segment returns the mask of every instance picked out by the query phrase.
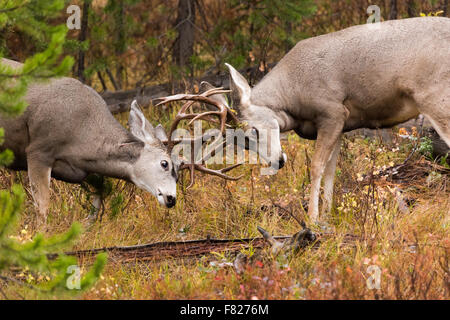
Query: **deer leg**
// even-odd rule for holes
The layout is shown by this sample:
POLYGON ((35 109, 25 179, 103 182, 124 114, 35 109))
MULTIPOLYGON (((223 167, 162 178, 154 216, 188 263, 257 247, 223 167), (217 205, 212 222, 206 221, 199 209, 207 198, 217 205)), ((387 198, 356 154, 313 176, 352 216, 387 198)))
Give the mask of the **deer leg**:
POLYGON ((88 220, 92 221, 96 221, 98 217, 98 215, 102 206, 102 199, 101 195, 97 194, 93 194, 92 196, 91 194, 91 211, 88 217, 88 220))
POLYGON ((36 207, 38 208, 39 216, 37 220, 38 226, 45 224, 47 217, 47 212, 49 204, 50 194, 50 187, 51 167, 38 159, 34 159, 29 157, 27 160, 28 168, 28 172, 30 183, 32 196, 36 207))
MULTIPOLYGON (((424 113, 425 115, 431 123, 434 128, 442 139, 446 142, 449 148, 450 146, 450 111, 438 110, 438 107, 434 108, 435 112, 424 113)), ((450 108, 450 93, 447 100, 448 102, 448 108, 450 108)))
POLYGON ((330 212, 332 207, 333 195, 334 182, 336 169, 337 160, 339 153, 341 145, 341 134, 337 140, 330 159, 326 166, 323 178, 323 191, 324 189, 323 201, 322 214, 330 212))
POLYGON ((435 87, 431 90, 427 90, 423 93, 417 94, 414 97, 417 103, 419 111, 429 119, 432 125, 439 135, 446 143, 450 148, 450 90, 448 86, 448 81, 443 81, 441 86, 435 87))
POLYGON ((98 217, 99 212, 103 207, 103 197, 105 192, 104 188, 104 176, 96 174, 88 175, 84 182, 83 181, 82 186, 90 196, 89 197, 91 201, 91 207, 89 215, 88 220, 92 221, 96 221, 98 217), (94 188, 93 192, 90 187, 94 188))
POLYGON ((316 223, 319 215, 319 202, 321 181, 326 167, 330 161, 340 139, 347 114, 346 109, 339 108, 333 116, 335 117, 330 117, 321 120, 318 126, 318 134, 315 151, 312 162, 311 175, 311 187, 308 214, 312 223, 316 223))

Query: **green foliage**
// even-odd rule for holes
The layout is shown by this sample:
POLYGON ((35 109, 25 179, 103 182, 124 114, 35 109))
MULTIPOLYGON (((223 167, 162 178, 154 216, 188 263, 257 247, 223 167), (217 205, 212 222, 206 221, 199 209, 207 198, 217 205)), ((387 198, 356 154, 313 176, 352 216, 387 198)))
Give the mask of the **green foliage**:
POLYGON ((441 157, 440 161, 440 165, 448 169, 450 169, 450 164, 449 166, 448 158, 450 154, 450 153, 447 153, 445 156, 441 157))
MULTIPOLYGON (((58 289, 70 289, 66 286, 68 279, 71 275, 68 271, 70 266, 76 266, 76 261, 75 257, 71 257, 60 254, 56 259, 50 260, 47 255, 51 253, 57 252, 71 244, 81 232, 81 228, 79 224, 73 224, 69 231, 65 233, 47 238, 44 238, 41 234, 37 234, 32 240, 23 242, 16 239, 11 236, 17 228, 17 223, 25 195, 23 189, 19 186, 15 185, 10 192, 4 190, 0 191, 0 273, 6 271, 11 267, 19 267, 27 270, 30 272, 41 274, 42 278, 51 280, 31 284, 37 289, 47 292, 52 292, 58 289)), ((99 276, 106 262, 106 255, 99 255, 91 270, 80 280, 80 289, 82 290, 87 288, 93 284, 99 276)))
POLYGON ((149 37, 147 40, 146 45, 150 48, 154 48, 158 47, 159 43, 158 39, 155 37, 149 37))
MULTIPOLYGON (((312 15, 316 9, 315 0, 253 0, 247 1, 225 0, 218 4, 208 1, 196 1, 194 54, 190 57, 189 64, 183 68, 171 66, 173 47, 178 35, 176 28, 178 1, 168 1, 109 0, 102 6, 90 7, 88 27, 89 47, 86 53, 86 63, 85 76, 94 81, 93 85, 100 85, 93 78, 99 71, 109 88, 113 84, 108 82, 112 76, 119 87, 135 83, 161 81, 158 76, 173 80, 177 80, 187 75, 202 75, 206 71, 219 67, 225 61, 239 68, 245 65, 256 65, 277 61, 298 41, 306 37, 307 30, 302 24, 305 17, 312 15)), ((75 54, 79 49, 78 40, 73 39, 67 49, 75 54)))
MULTIPOLYGON (((22 68, 15 69, 0 63, 0 112, 9 115, 18 115, 26 108, 26 104, 23 98, 30 82, 36 79, 44 80, 52 77, 66 75, 72 66, 74 60, 70 57, 65 57, 61 62, 59 58, 62 52, 67 30, 65 25, 53 26, 47 22, 51 18, 57 15, 64 8, 64 0, 36 0, 32 1, 26 0, 10 0, 1 2, 0 9, 0 27, 4 33, 22 33, 29 38, 35 44, 36 48, 40 52, 27 59, 22 68)), ((8 53, 5 47, 0 47, 0 59, 8 53)))
POLYGON ((287 52, 295 43, 304 38, 304 34, 300 31, 299 27, 303 18, 315 12, 316 8, 314 1, 308 0, 290 0, 286 1, 276 0, 252 0, 243 2, 236 0, 229 0, 228 5, 235 13, 232 18, 228 17, 224 17, 218 21, 212 32, 210 41, 217 43, 217 47, 221 47, 224 38, 233 44, 234 50, 228 52, 224 59, 239 68, 247 65, 255 59, 257 63, 264 62, 269 51, 277 48, 287 52))
POLYGON ((420 140, 418 148, 418 152, 423 155, 427 158, 432 159, 433 157, 433 144, 432 140, 428 137, 422 137, 420 140))
MULTIPOLYGON (((114 188, 112 179, 99 175, 92 174, 88 176, 82 186, 88 193, 88 199, 91 199, 91 195, 98 196, 103 203, 108 197, 112 197, 109 201, 110 209, 111 213, 110 217, 113 218, 117 217, 122 210, 124 206, 124 197, 122 193, 114 188)), ((91 213, 95 213, 94 212, 99 209, 92 206, 91 213)))
POLYGON ((123 207, 124 203, 124 198, 122 194, 120 192, 119 194, 113 197, 110 202, 111 213, 111 217, 116 217, 121 211, 123 207))
MULTIPOLYGON (((5 165, 5 166, 10 164, 12 163, 14 158, 13 154, 11 150, 6 150, 0 153, 0 166, 5 165)), ((4 143, 4 129, 2 128, 0 128, 0 145, 4 143)))
POLYGON ((65 0, 60 0, 2 0, 0 4, 0 28, 10 30, 14 30, 30 37, 35 43, 39 50, 45 47, 48 40, 48 35, 54 31, 54 26, 48 23, 50 19, 56 17, 63 9, 65 5, 65 0))
POLYGON ((87 78, 92 77, 97 72, 105 71, 108 66, 111 69, 125 64, 120 56, 126 51, 130 44, 134 44, 134 38, 129 36, 141 28, 132 16, 127 15, 127 11, 141 1, 135 0, 109 0, 103 8, 100 8, 95 11, 90 6, 88 24, 89 34, 89 42, 82 44, 77 40, 70 40, 71 43, 69 52, 74 53, 80 49, 89 52, 91 56, 85 70, 85 75, 87 78))

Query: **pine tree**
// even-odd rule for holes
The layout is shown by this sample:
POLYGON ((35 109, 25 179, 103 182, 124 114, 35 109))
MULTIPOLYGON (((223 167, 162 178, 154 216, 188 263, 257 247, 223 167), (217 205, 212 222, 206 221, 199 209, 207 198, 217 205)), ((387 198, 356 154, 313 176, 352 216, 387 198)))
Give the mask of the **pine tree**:
MULTIPOLYGON (((66 57, 60 62, 60 56, 62 52, 67 30, 66 26, 62 25, 52 26, 48 20, 52 17, 61 12, 64 7, 64 0, 0 0, 0 29, 2 33, 7 33, 11 31, 25 33, 35 44, 36 50, 43 50, 27 59, 24 63, 23 68, 16 70, 4 65, 0 64, 0 112, 9 115, 18 115, 25 109, 26 104, 23 98, 29 83, 38 79, 43 81, 52 77, 65 75, 70 70, 73 64, 73 57, 66 57)), ((0 59, 4 56, 6 49, 4 43, 0 43, 0 59)))
POLYGON ((246 1, 232 0, 221 1, 222 11, 214 16, 215 20, 210 22, 208 10, 215 7, 210 5, 208 1, 198 1, 199 18, 197 22, 203 31, 200 37, 195 40, 201 44, 195 46, 196 53, 191 57, 191 61, 194 65, 194 69, 204 69, 205 65, 212 62, 210 57, 214 57, 216 67, 223 66, 223 62, 227 62, 238 68, 246 66, 258 66, 261 72, 267 72, 267 64, 278 60, 298 42, 308 36, 306 27, 302 24, 305 18, 312 15, 316 10, 316 1, 312 0, 250 0, 246 1))
POLYGON ((61 254, 55 259, 49 260, 48 254, 57 252, 66 247, 74 241, 80 233, 81 229, 79 224, 73 224, 70 230, 63 234, 45 238, 39 234, 35 236, 32 240, 23 243, 11 236, 15 232, 22 205, 24 198, 24 191, 20 186, 14 185, 11 192, 4 190, 0 191, 0 280, 9 280, 8 277, 2 276, 2 272, 6 271, 12 267, 19 267, 33 273, 39 273, 43 279, 49 279, 49 280, 31 286, 43 292, 52 292, 58 289, 66 290, 75 288, 82 290, 91 286, 99 276, 106 262, 106 254, 99 254, 96 261, 91 269, 83 278, 79 279, 79 286, 75 283, 72 287, 69 285, 73 272, 70 272, 70 266, 77 266, 77 262, 75 258, 61 254))
MULTIPOLYGON (((70 70, 74 59, 70 57, 60 58, 65 40, 67 29, 65 25, 53 26, 48 23, 49 19, 61 12, 64 7, 64 0, 0 0, 0 29, 2 33, 12 29, 25 34, 34 41, 36 49, 40 51, 24 61, 23 67, 17 70, 0 64, 0 113, 4 116, 16 116, 22 113, 27 106, 24 97, 31 82, 46 81, 51 78, 64 75, 70 70)), ((58 289, 66 290, 74 288, 82 290, 87 288, 94 283, 99 276, 106 262, 106 255, 102 254, 98 256, 96 261, 90 270, 77 282, 71 284, 70 280, 77 280, 70 271, 70 266, 76 266, 76 258, 60 254, 54 259, 49 259, 48 254, 58 252, 72 243, 82 231, 79 224, 72 225, 71 229, 65 233, 47 238, 39 234, 30 241, 22 242, 14 238, 25 195, 23 188, 15 184, 10 191, 4 190, 0 191, 0 280, 7 281, 13 279, 3 275, 13 267, 20 268, 34 274, 39 273, 44 281, 32 281, 29 285, 41 291, 52 292, 58 289)), ((0 153, 0 167, 10 164, 14 158, 10 149, 0 153)), ((0 59, 7 49, 0 42, 0 59)), ((3 143, 4 131, 0 128, 0 144, 3 143)), ((76 290, 71 292, 80 292, 76 290)))

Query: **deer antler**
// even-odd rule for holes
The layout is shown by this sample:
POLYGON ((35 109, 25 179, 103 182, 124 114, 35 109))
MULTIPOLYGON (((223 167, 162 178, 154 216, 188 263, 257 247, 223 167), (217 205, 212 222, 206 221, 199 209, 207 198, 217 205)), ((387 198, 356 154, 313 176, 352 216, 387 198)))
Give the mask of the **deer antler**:
MULTIPOLYGON (((177 143, 184 142, 191 142, 191 163, 181 165, 179 170, 190 169, 190 180, 189 189, 195 182, 195 170, 208 174, 217 176, 227 180, 239 180, 243 175, 236 177, 230 176, 225 173, 241 165, 237 164, 218 170, 208 169, 203 163, 208 159, 202 158, 199 164, 194 162, 194 150, 193 145, 199 141, 203 143, 205 135, 196 139, 180 140, 176 141, 172 140, 173 133, 177 128, 179 124, 182 120, 190 120, 189 125, 198 120, 202 120, 215 123, 219 123, 213 117, 215 116, 219 118, 220 130, 224 135, 227 119, 229 117, 238 124, 238 119, 227 105, 226 105, 209 97, 213 95, 231 92, 222 88, 212 88, 201 94, 196 95, 190 94, 181 94, 160 98, 162 101, 155 106, 177 101, 187 101, 178 112, 172 124, 168 137, 169 140, 162 142, 167 145, 170 153, 177 143), (187 110, 196 102, 204 103, 215 107, 217 110, 200 113, 188 113, 187 110)), ((209 159, 218 148, 217 146, 205 157, 209 159)))

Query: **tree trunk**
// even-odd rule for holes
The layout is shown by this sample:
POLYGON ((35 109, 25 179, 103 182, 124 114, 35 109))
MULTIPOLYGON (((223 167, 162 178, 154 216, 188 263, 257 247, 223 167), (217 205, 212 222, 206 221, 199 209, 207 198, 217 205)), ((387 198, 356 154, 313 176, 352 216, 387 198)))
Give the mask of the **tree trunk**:
MULTIPOLYGON (((178 7, 178 15, 177 19, 175 23, 175 28, 178 32, 178 36, 175 42, 173 51, 173 55, 175 63, 180 67, 191 66, 190 59, 194 52, 195 30, 195 0, 179 0, 178 7)), ((191 72, 192 74, 192 67, 191 72)))
POLYGON ((390 7, 390 11, 389 20, 393 20, 397 19, 398 14, 397 1, 398 0, 391 0, 390 7))
POLYGON ((115 46, 115 54, 118 59, 118 63, 116 69, 116 83, 118 88, 121 89, 123 86, 123 72, 124 70, 120 57, 126 50, 126 38, 125 23, 125 19, 124 0, 118 0, 117 7, 115 14, 116 28, 116 37, 117 35, 115 46))
POLYGON ((100 71, 99 72, 98 70, 97 75, 101 83, 103 91, 107 91, 107 87, 102 75, 100 71))
POLYGON ((408 17, 414 17, 416 16, 415 12, 416 8, 416 5, 415 0, 408 0, 407 3, 407 9, 408 17))
MULTIPOLYGON (((83 12, 81 24, 81 28, 78 39, 79 42, 83 42, 85 41, 87 37, 88 21, 89 9, 91 0, 84 0, 83 5, 83 12)), ((86 80, 84 75, 85 65, 85 53, 83 49, 80 49, 78 55, 78 65, 77 74, 78 78, 81 82, 85 83, 86 80)))
MULTIPOLYGON (((285 49, 285 53, 289 52, 292 48, 293 46, 291 42, 287 39, 284 42, 285 49)), ((287 22, 285 26, 285 30, 287 34, 291 34, 292 32, 292 24, 291 22, 287 22)))

